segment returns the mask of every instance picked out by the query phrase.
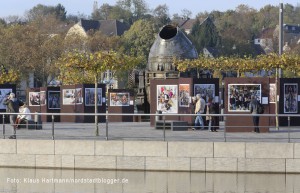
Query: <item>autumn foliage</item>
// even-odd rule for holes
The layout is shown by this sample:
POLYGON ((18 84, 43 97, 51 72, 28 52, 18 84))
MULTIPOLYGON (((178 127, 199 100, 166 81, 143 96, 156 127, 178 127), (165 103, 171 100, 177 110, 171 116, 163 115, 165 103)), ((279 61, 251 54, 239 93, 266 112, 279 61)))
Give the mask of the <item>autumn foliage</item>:
POLYGON ((108 52, 106 51, 99 51, 92 53, 83 52, 79 51, 69 52, 64 54, 58 61, 56 65, 60 70, 59 80, 61 80, 64 85, 72 84, 85 83, 95 83, 95 79, 101 81, 101 76, 105 71, 109 70, 113 72, 119 71, 123 71, 127 70, 132 69, 136 66, 141 62, 141 58, 137 57, 134 57, 122 54, 117 53, 113 51, 108 52))
POLYGON ((296 73, 300 72, 300 56, 298 55, 287 54, 279 55, 273 53, 266 55, 260 55, 256 58, 246 57, 223 57, 213 58, 205 57, 201 55, 198 59, 190 60, 182 60, 174 59, 174 63, 177 67, 178 70, 183 72, 189 69, 196 68, 205 70, 220 71, 224 71, 253 72, 257 72, 261 70, 271 71, 277 68, 281 68, 282 70, 289 71, 296 73))

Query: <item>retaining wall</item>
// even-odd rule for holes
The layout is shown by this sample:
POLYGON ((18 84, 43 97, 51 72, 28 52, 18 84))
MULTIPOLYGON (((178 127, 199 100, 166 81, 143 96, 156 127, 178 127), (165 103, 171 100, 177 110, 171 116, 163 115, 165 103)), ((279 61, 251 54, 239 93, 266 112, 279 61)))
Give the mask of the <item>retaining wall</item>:
POLYGON ((148 141, 104 141, 82 140, 16 140, 2 139, 0 142, 0 167, 19 167, 42 168, 81 169, 107 169, 132 170, 182 171, 221 172, 259 172, 282 173, 300 173, 300 143, 264 143, 242 142, 178 142, 148 141))

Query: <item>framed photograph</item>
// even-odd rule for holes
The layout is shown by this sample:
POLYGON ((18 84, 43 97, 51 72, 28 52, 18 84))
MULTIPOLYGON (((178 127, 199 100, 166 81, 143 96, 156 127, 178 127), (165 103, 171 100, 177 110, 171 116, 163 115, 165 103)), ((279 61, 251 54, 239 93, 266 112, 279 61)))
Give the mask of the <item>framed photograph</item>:
MULTIPOLYGON (((85 106, 95 106, 95 88, 85 88, 85 106)), ((98 97, 97 106, 102 106, 102 88, 97 88, 97 93, 98 97)))
POLYGON ((40 92, 29 92, 29 106, 39 106, 41 105, 40 100, 40 92))
POLYGON ((297 113, 298 111, 298 84, 296 83, 287 83, 285 84, 284 85, 284 113, 297 113))
POLYGON ((48 109, 58 109, 62 108, 60 106, 60 91, 48 91, 48 109))
POLYGON ((122 92, 120 93, 110 93, 110 106, 129 106, 130 104, 130 93, 126 92, 122 92))
POLYGON ((249 106, 251 100, 251 96, 254 95, 259 102, 261 102, 261 84, 228 84, 228 111, 231 112, 248 112, 250 111, 249 106))
POLYGON ((275 103, 276 101, 276 84, 270 84, 269 91, 269 102, 271 103, 275 103))
POLYGON ((40 105, 42 106, 46 105, 46 92, 45 91, 41 91, 40 94, 40 105))
POLYGON ((178 86, 176 85, 157 85, 157 109, 158 111, 162 111, 162 113, 177 113, 178 111, 178 86))
POLYGON ((207 103, 209 98, 210 98, 214 99, 215 95, 215 84, 194 84, 194 96, 198 95, 196 94, 201 94, 199 95, 204 96, 204 100, 205 99, 207 103))
POLYGON ((189 107, 190 99, 190 93, 189 95, 190 89, 190 85, 188 84, 179 84, 179 106, 182 107, 189 107))
POLYGON ((12 90, 11 88, 4 89, 6 88, 2 88, 1 90, 0 88, 0 109, 6 109, 6 105, 3 104, 4 101, 9 94, 10 92, 11 94, 12 90))
POLYGON ((82 93, 82 88, 77 88, 75 89, 63 89, 63 94, 62 92, 63 96, 62 96, 63 98, 63 105, 67 105, 82 104, 83 100, 82 93))

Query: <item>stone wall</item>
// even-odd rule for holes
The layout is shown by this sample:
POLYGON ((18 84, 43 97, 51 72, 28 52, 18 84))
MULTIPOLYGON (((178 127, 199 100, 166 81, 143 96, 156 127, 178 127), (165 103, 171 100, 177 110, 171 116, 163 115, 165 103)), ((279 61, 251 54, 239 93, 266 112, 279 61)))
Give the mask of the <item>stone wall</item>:
POLYGON ((104 141, 82 140, 14 140, 2 139, 0 142, 0 167, 19 167, 42 168, 74 169, 107 169, 130 170, 180 171, 223 172, 255 172, 288 173, 300 173, 300 143, 264 143, 242 142, 186 142, 142 141, 104 141))

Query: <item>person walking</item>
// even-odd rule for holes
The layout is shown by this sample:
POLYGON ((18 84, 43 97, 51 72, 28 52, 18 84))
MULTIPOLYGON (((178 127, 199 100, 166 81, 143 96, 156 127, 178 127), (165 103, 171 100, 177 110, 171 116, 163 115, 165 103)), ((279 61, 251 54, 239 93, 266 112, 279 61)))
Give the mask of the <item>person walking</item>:
MULTIPOLYGON (((19 111, 20 101, 16 98, 14 93, 10 93, 6 99, 4 100, 3 104, 6 105, 6 112, 9 113, 18 113, 19 111)), ((16 114, 11 114, 9 115, 10 121, 11 126, 12 124, 13 130, 13 135, 10 136, 9 139, 16 139, 16 134, 15 123, 17 116, 16 114)))
POLYGON ((206 114, 207 114, 206 119, 208 122, 208 130, 212 132, 217 132, 217 116, 212 116, 208 114, 218 114, 217 110, 218 110, 216 105, 218 104, 214 103, 213 99, 209 97, 207 105, 207 109, 206 114))
POLYGON ((250 111, 250 112, 253 116, 254 131, 252 131, 258 133, 260 132, 259 127, 259 122, 258 109, 257 111, 259 103, 253 94, 251 97, 250 105, 249 103, 250 111))
POLYGON ((197 94, 196 97, 197 103, 196 101, 195 110, 195 114, 197 114, 195 121, 195 128, 200 127, 201 130, 205 129, 204 128, 204 122, 201 114, 205 113, 204 112, 205 107, 205 103, 204 99, 199 95, 201 94, 197 94))

